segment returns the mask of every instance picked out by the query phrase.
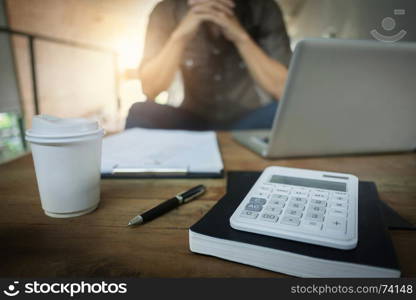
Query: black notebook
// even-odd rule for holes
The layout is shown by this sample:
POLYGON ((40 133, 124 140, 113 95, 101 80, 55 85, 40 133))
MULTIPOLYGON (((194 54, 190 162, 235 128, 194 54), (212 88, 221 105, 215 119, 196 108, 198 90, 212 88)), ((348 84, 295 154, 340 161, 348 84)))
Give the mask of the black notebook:
POLYGON ((358 246, 352 250, 341 250, 257 234, 236 230, 230 227, 229 218, 261 174, 257 172, 228 172, 227 194, 199 221, 190 228, 189 233, 190 250, 197 253, 215 256, 220 258, 291 275, 303 277, 400 277, 400 272, 392 242, 382 217, 379 205, 379 200, 375 184, 370 182, 360 182, 359 187, 358 246))

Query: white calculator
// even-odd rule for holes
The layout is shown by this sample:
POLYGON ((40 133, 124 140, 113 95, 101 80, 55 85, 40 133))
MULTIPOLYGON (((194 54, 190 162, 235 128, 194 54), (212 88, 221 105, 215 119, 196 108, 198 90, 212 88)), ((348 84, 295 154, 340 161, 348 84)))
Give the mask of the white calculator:
POLYGON ((348 174, 280 167, 267 167, 230 218, 230 224, 232 228, 239 230, 324 246, 347 250, 355 248, 358 240, 358 177, 348 174))

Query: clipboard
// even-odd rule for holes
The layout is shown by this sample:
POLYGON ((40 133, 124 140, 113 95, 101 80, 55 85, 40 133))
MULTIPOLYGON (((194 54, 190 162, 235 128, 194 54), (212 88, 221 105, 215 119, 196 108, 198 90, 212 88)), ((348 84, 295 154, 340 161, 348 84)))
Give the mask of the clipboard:
POLYGON ((133 128, 118 134, 107 137, 103 140, 101 175, 102 178, 214 178, 220 178, 224 177, 224 168, 215 132, 209 131, 201 132, 178 130, 166 130, 133 128))
POLYGON ((186 169, 170 169, 168 168, 164 169, 160 169, 130 168, 115 168, 112 173, 101 173, 101 178, 106 179, 125 179, 140 178, 144 179, 149 178, 178 179, 183 178, 224 178, 224 170, 222 170, 218 173, 191 173, 186 169))

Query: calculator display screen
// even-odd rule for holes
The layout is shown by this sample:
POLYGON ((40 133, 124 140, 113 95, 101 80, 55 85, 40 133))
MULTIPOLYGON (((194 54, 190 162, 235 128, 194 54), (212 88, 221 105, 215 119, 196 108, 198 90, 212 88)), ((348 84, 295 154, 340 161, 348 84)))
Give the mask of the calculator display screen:
POLYGON ((336 182, 323 180, 313 179, 301 178, 284 176, 276 175, 272 175, 270 182, 280 184, 300 186, 311 188, 324 189, 338 191, 342 192, 346 192, 346 183, 336 182))

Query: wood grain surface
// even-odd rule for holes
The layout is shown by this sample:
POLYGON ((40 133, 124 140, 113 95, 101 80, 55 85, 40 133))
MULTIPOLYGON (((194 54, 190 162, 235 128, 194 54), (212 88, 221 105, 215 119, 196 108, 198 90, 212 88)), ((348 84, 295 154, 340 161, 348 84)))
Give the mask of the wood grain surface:
MULTIPOLYGON (((90 277, 94 276, 135 277, 280 277, 285 275, 215 258, 191 253, 188 244, 188 228, 202 217, 225 193, 227 179, 154 179, 102 180, 101 191, 101 202, 99 208, 91 214, 72 219, 57 219, 46 217, 41 208, 32 158, 29 154, 22 158, 0 166, 0 277, 20 276, 31 277, 90 277), (172 196, 197 184, 205 184, 208 190, 205 195, 145 225, 134 228, 126 228, 127 221, 139 212, 150 208, 172 196)), ((228 132, 220 132, 219 139, 226 170, 262 170, 269 165, 275 165, 350 173, 357 175, 360 179, 376 182, 381 198, 405 218, 415 224, 416 220, 416 153, 379 155, 275 160, 265 160, 234 142, 228 132)), ((416 249, 416 231, 390 231, 404 276, 416 276, 416 263, 414 256, 416 249)))

